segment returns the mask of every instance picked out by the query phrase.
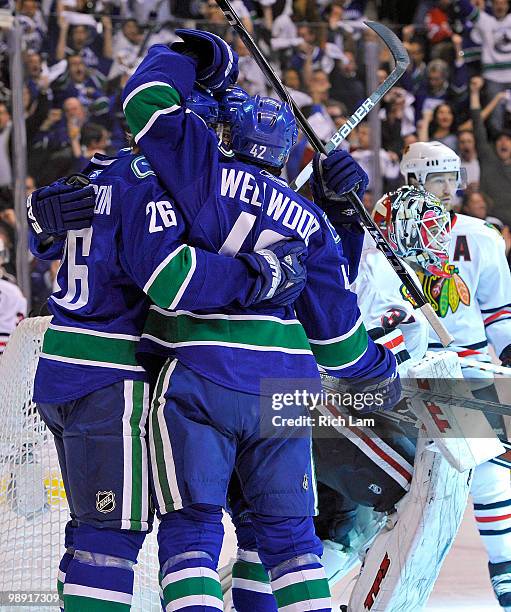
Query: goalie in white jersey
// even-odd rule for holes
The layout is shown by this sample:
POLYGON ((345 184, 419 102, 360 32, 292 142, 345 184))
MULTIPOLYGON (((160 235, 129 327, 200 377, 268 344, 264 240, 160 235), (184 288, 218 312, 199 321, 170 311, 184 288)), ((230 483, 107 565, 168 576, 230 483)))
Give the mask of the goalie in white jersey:
MULTIPOLYGON (((420 274, 425 294, 449 331, 454 337, 454 343, 448 350, 455 350, 460 357, 469 356, 480 361, 489 361, 488 344, 492 345, 504 366, 511 366, 511 277, 505 256, 504 240, 492 226, 479 219, 452 213, 449 259, 451 265, 449 278, 420 274)), ((509 469, 491 461, 478 466, 475 470, 472 488, 472 495, 478 529, 488 552, 490 577, 497 598, 504 609, 511 610, 511 486, 509 469)), ((460 188, 462 181, 459 156, 440 142, 412 143, 406 150, 400 166, 408 184, 421 186, 441 199, 446 208, 452 207, 456 190, 460 188)), ((498 401, 498 397, 490 379, 481 381, 478 389, 472 391, 477 398, 498 401)), ((431 330, 429 344, 431 350, 440 350, 441 346, 431 330)), ((465 377, 485 376, 480 372, 470 369, 464 371, 465 377)), ((492 423, 500 435, 505 436, 502 423, 492 423)))

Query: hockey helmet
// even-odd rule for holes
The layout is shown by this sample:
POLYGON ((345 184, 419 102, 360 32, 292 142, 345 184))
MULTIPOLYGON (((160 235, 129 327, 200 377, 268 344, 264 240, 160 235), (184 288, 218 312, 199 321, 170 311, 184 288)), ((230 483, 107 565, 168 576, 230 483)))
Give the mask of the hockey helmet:
POLYGON ((218 122, 219 112, 218 103, 209 90, 196 84, 191 93, 186 100, 186 107, 204 120, 208 127, 215 126, 218 122))
POLYGON ((373 217, 377 225, 381 228, 395 253, 424 270, 427 274, 445 277, 451 276, 447 269, 451 225, 450 214, 442 205, 439 199, 423 189, 410 186, 405 186, 392 193, 386 194, 376 203, 373 212, 373 217))
POLYGON ((231 129, 231 138, 232 148, 238 157, 243 158, 257 164, 270 166, 280 169, 286 163, 291 147, 295 144, 298 132, 294 115, 288 104, 269 97, 256 96, 244 102, 237 108, 232 120, 231 129))
POLYGON ((429 174, 433 173, 456 172, 457 185, 457 189, 466 187, 466 173, 464 168, 461 168, 459 156, 451 149, 442 143, 437 141, 429 142, 416 142, 411 144, 406 147, 400 165, 401 172, 405 178, 407 183, 410 183, 410 179, 415 178, 421 187, 424 187, 427 178, 429 174))

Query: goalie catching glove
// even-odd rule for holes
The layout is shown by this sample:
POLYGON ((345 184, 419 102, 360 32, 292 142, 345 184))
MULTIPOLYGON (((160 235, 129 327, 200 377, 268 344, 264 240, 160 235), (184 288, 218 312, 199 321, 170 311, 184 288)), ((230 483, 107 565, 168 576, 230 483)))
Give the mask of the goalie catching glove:
POLYGON ((305 286, 306 280, 306 269, 302 260, 306 257, 307 250, 305 244, 297 240, 282 240, 266 248, 253 253, 242 253, 237 256, 258 273, 261 278, 261 285, 251 304, 257 304, 266 302, 273 305, 289 305, 295 301, 305 286))
POLYGON ((45 187, 35 190, 27 199, 27 210, 28 220, 34 232, 42 241, 51 236, 62 236, 69 230, 77 230, 90 227, 93 218, 95 205, 95 190, 87 177, 79 173, 57 181, 45 187))

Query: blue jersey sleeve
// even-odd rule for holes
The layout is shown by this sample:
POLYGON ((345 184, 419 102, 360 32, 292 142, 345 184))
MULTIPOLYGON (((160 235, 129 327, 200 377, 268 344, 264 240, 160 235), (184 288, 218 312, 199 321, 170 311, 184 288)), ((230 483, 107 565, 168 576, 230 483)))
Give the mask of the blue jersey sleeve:
POLYGON ((50 243, 46 245, 43 245, 38 235, 30 228, 29 231, 29 248, 31 252, 36 258, 49 261, 61 259, 63 257, 65 242, 65 238, 55 239, 50 243))
POLYGON ((145 181, 126 190, 123 199, 121 230, 123 246, 121 262, 126 271, 156 305, 168 309, 196 310, 221 307, 233 304, 245 306, 251 303, 253 295, 259 291, 261 278, 238 259, 212 253, 187 245, 184 241, 185 224, 167 194, 156 181, 145 181))
POLYGON ((395 357, 386 348, 375 344, 368 336, 357 303, 357 296, 349 289, 348 262, 343 253, 340 238, 330 225, 324 221, 320 232, 315 233, 310 242, 307 260, 307 284, 295 304, 296 313, 305 330, 320 370, 334 376, 341 378, 361 378, 365 379, 387 377, 395 373, 396 367, 395 357))
POLYGON ((191 222, 208 196, 216 191, 218 156, 217 137, 197 115, 185 109, 184 102, 190 93, 196 76, 196 66, 193 59, 174 52, 164 45, 154 45, 127 84, 123 93, 123 108, 130 129, 135 140, 163 184, 181 207, 186 220, 191 222))

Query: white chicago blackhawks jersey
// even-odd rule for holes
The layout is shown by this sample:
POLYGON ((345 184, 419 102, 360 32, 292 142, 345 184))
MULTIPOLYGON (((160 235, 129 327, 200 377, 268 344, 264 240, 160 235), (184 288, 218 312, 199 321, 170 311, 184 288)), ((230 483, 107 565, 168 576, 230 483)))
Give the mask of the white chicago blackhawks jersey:
POLYGON ((9 337, 20 320, 26 316, 27 302, 17 285, 3 277, 0 276, 0 355, 3 353, 9 337))
MULTIPOLYGON (((424 316, 419 310, 415 310, 406 297, 406 291, 399 278, 395 273, 387 259, 376 247, 372 238, 366 233, 357 277, 351 288, 357 295, 357 300, 365 326, 369 330, 377 328, 382 326, 382 316, 387 312, 398 308, 408 313, 405 321, 395 330, 383 336, 379 342, 391 349, 399 363, 411 359, 415 361, 423 358, 428 346, 428 331, 429 325, 424 316)), ((412 277, 419 284, 417 277, 411 268, 405 264, 412 277)))
MULTIPOLYGON (((511 275, 505 255, 504 240, 493 226, 477 218, 457 214, 453 217, 449 261, 454 268, 452 277, 445 279, 437 277, 420 275, 425 295, 444 324, 455 340, 448 350, 456 350, 458 354, 485 361, 489 360, 488 351, 488 342, 493 346, 498 356, 511 341, 511 275)), ((441 345, 431 330, 428 348, 441 351, 441 345)))

